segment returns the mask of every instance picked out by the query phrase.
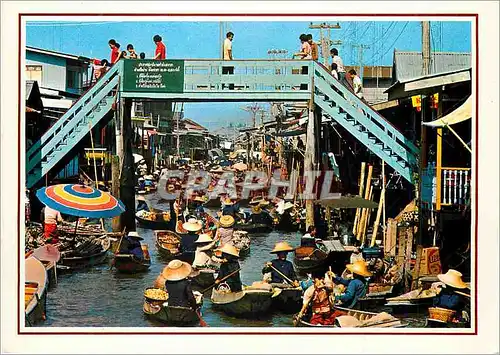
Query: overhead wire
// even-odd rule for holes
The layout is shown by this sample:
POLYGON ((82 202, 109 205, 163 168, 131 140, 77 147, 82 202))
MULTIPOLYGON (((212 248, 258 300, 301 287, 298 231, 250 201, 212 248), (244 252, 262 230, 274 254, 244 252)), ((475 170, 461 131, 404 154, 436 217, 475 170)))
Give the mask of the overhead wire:
MULTIPOLYGON (((409 21, 407 21, 399 34, 394 41, 382 55, 378 57, 376 61, 378 61, 384 57, 391 49, 394 49, 394 46, 406 29, 409 23, 409 21)), ((368 61, 370 61, 378 55, 376 54, 368 61)))

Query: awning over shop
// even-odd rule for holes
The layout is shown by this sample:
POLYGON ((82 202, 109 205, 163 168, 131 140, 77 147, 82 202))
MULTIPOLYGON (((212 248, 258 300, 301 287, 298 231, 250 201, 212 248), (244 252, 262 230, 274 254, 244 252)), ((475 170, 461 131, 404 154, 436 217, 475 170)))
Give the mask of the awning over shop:
POLYGON ((472 116, 472 98, 471 96, 459 107, 447 115, 439 119, 429 122, 423 122, 422 124, 427 126, 434 127, 443 127, 452 125, 458 123, 462 122, 471 118, 472 116))

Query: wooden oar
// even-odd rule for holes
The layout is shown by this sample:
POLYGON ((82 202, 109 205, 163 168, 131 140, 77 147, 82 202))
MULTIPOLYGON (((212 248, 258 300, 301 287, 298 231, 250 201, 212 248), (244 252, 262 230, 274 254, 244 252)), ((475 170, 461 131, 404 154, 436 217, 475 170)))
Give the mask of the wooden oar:
POLYGON ((268 266, 273 269, 275 271, 286 281, 291 285, 293 285, 293 281, 277 269, 276 269, 272 264, 268 266))
POLYGON ((241 270, 241 268, 238 268, 238 269, 227 275, 217 282, 213 284, 207 288, 201 291, 202 294, 209 290, 215 286, 219 284, 223 281, 224 281, 235 274, 241 270))
POLYGON ((195 312, 199 320, 199 323, 201 327, 208 327, 208 325, 204 320, 201 315, 200 310, 199 308, 195 310, 195 312))

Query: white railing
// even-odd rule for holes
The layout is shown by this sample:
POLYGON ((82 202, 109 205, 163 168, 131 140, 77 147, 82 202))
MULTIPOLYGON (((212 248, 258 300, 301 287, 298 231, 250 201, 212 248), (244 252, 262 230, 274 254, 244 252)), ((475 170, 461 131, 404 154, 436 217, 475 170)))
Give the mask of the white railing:
POLYGON ((471 172, 470 168, 456 168, 445 167, 441 168, 442 188, 442 194, 441 205, 466 205, 470 203, 470 188, 471 172))

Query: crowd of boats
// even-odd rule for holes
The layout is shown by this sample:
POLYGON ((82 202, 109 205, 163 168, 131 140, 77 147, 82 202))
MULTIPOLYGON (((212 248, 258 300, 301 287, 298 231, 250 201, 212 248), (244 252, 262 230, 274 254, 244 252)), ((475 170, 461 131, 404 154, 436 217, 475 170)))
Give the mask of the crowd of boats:
MULTIPOLYGON (((303 205, 291 199, 279 198, 267 199, 261 194, 255 194, 246 199, 232 198, 226 194, 215 200, 208 198, 207 192, 195 192, 189 199, 182 195, 187 191, 186 182, 176 178, 169 179, 166 185, 167 192, 182 191, 177 199, 165 201, 169 206, 168 210, 153 208, 146 198, 148 194, 155 191, 162 172, 156 171, 151 175, 138 178, 136 216, 137 226, 153 230, 156 250, 165 266, 153 285, 147 285, 144 290, 143 312, 147 316, 170 325, 179 326, 206 325, 200 310, 207 296, 214 308, 234 317, 252 318, 273 312, 289 314, 296 326, 319 327, 404 327, 409 325, 403 320, 408 313, 429 312, 427 326, 469 326, 468 312, 469 286, 462 281, 460 273, 454 270, 436 276, 420 279, 418 289, 405 293, 405 277, 395 260, 385 260, 380 246, 361 248, 356 241, 349 243, 341 237, 341 229, 337 225, 332 236, 322 235, 319 227, 304 230, 303 205), (239 273, 241 269, 239 261, 250 253, 252 242, 255 238, 264 238, 271 229, 281 232, 300 231, 304 234, 298 247, 293 247, 284 241, 278 242, 270 253, 277 256, 262 267, 263 278, 243 286, 239 273), (446 302, 451 297, 459 297, 448 309, 446 302), (289 253, 293 254, 292 263, 286 259, 289 253), (448 295, 445 301, 440 300, 441 295, 448 295)), ((147 245, 136 231, 106 232, 102 222, 78 219, 75 223, 63 222, 56 229, 58 245, 48 244, 41 224, 29 222, 26 226, 26 257, 25 312, 27 325, 33 325, 44 319, 48 282, 57 282, 57 272, 71 272, 107 262, 108 253, 113 253, 111 268, 121 273, 134 274, 148 271, 152 262, 147 245)), ((214 177, 226 170, 211 166, 210 170, 214 177)), ((235 172, 247 169, 241 165, 235 172)))

